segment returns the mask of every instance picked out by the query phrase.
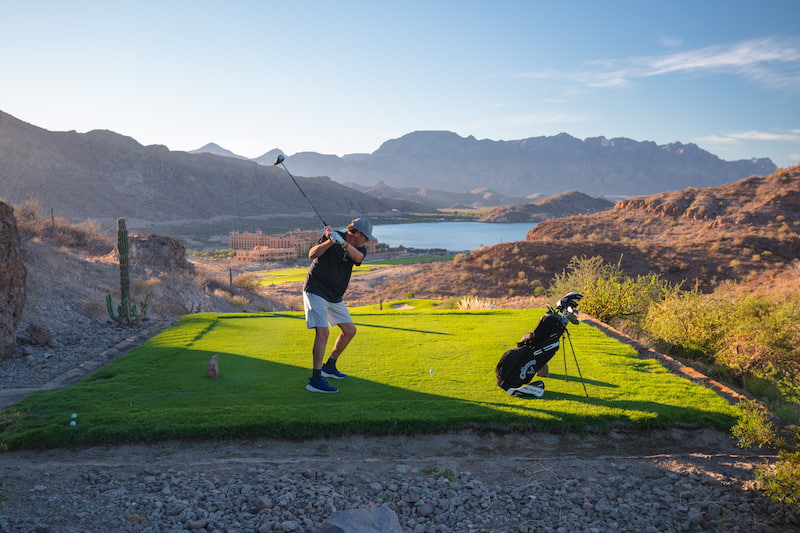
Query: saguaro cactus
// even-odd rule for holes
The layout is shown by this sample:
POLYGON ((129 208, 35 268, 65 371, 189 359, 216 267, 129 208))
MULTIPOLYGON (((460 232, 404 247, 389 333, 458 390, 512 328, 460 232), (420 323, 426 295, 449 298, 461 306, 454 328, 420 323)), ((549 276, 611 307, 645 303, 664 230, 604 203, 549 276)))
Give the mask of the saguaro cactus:
MULTIPOLYGON (((117 250, 119 258, 121 303, 118 307, 115 313, 111 294, 107 295, 106 300, 108 313, 113 320, 118 322, 124 320, 132 322, 141 318, 137 313, 137 306, 131 301, 130 290, 129 259, 129 240, 125 220, 121 218, 117 222, 118 231, 117 250)), ((150 294, 142 304, 142 318, 146 312, 147 302, 150 294)))

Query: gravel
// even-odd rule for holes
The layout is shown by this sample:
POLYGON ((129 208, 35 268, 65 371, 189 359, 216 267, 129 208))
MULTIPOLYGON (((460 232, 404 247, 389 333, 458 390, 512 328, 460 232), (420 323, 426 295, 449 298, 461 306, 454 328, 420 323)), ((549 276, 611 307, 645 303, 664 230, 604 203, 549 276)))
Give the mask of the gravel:
POLYGON ((75 316, 71 324, 47 328, 52 335, 52 340, 48 345, 42 346, 31 344, 29 337, 25 332, 29 324, 21 323, 18 328, 18 346, 21 356, 8 359, 0 360, 0 390, 38 388, 55 381, 64 374, 93 359, 106 357, 110 354, 119 355, 156 333, 169 322, 163 321, 155 322, 147 321, 134 325, 119 324, 110 322, 105 323, 79 316, 75 316))
MULTIPOLYGON (((285 443, 262 439, 145 445, 41 452, 13 452, 0 457, 3 503, 0 532, 175 532, 179 531, 252 532, 280 531, 318 532, 326 519, 338 510, 373 509, 384 504, 395 513, 404 532, 518 532, 557 533, 726 531, 730 532, 797 532, 798 515, 761 497, 741 474, 756 458, 731 455, 668 455, 628 457, 562 453, 552 446, 565 437, 549 436, 546 448, 533 452, 538 436, 503 436, 464 432, 459 434, 415 437, 399 444, 396 437, 365 437, 285 443)), ((608 437, 594 436, 582 441, 597 450, 608 437)))

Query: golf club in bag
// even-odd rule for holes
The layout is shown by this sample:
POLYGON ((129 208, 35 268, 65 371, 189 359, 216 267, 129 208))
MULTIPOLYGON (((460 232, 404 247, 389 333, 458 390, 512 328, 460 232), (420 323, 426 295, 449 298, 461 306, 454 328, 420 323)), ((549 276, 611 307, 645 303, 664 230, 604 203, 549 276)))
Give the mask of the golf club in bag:
POLYGON ((547 311, 534 330, 523 337, 516 347, 504 353, 496 366, 496 384, 512 396, 530 397, 541 397, 544 393, 544 383, 540 379, 529 385, 533 378, 552 358, 558 351, 562 335, 567 332, 568 323, 578 324, 577 313, 578 302, 583 296, 576 292, 570 292, 558 301, 554 308, 548 305, 547 311))
POLYGON ((279 154, 273 166, 280 164, 284 169, 290 177, 302 195, 308 202, 324 226, 329 226, 322 217, 317 209, 302 189, 298 183, 286 167, 284 163, 285 157, 283 154, 279 154))

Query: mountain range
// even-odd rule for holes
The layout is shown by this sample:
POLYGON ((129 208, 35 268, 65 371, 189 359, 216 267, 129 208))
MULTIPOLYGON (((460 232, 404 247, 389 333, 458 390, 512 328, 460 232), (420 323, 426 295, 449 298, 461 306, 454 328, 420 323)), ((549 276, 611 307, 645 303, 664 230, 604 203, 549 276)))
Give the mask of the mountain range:
MULTIPOLYGON (((341 157, 311 152, 302 152, 286 157, 286 163, 295 172, 305 176, 327 176, 339 182, 351 182, 370 187, 380 182, 389 187, 426 188, 463 192, 486 188, 501 194, 520 197, 551 195, 573 190, 596 196, 633 196, 687 188, 715 186, 755 175, 764 175, 775 171, 776 167, 769 158, 725 161, 693 144, 673 143, 663 145, 624 138, 593 137, 580 140, 565 133, 510 141, 479 140, 472 136, 465 138, 449 131, 418 131, 385 142, 372 154, 352 154, 341 157)), ((275 148, 252 161, 272 165, 280 151, 275 148)), ((239 157, 212 143, 198 150, 239 157)))
MULTIPOLYGON (((581 141, 565 134, 514 141, 475 140, 447 132, 416 132, 386 142, 374 154, 353 154, 342 157, 305 152, 288 157, 285 164, 309 198, 330 224, 341 224, 356 216, 395 217, 404 213, 432 212, 441 207, 518 204, 546 195, 572 191, 593 195, 634 195, 730 182, 750 175, 771 173, 776 167, 767 159, 727 162, 694 146, 677 143, 664 146, 624 139, 595 138, 581 141)), ((0 111, 0 197, 15 205, 33 199, 42 209, 76 223, 91 219, 109 228, 117 218, 126 218, 130 229, 180 235, 237 230, 318 227, 314 212, 281 167, 272 165, 281 150, 273 149, 253 161, 228 153, 196 153, 170 150, 160 145, 143 146, 132 138, 107 130, 54 132, 29 124, 0 111)))

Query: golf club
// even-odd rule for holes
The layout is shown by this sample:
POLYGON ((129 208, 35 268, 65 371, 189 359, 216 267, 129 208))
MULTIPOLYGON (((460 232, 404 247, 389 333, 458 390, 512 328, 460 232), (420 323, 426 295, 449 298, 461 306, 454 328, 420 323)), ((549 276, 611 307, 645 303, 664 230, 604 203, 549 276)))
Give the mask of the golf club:
POLYGON ((290 177, 301 193, 311 206, 316 214, 319 218, 323 224, 323 226, 328 226, 313 203, 308 197, 295 179, 285 166, 284 162, 285 158, 284 154, 279 154, 276 159, 275 163, 272 165, 281 165, 290 177))

